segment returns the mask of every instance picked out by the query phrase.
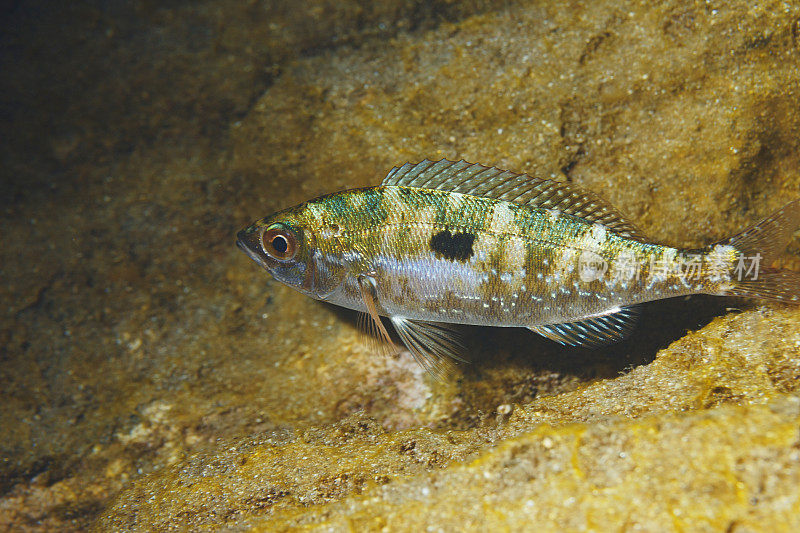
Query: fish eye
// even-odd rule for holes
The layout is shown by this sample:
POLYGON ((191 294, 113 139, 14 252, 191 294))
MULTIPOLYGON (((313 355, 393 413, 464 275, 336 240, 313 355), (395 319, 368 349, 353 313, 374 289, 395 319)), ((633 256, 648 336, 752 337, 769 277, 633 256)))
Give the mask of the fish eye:
POLYGON ((293 232, 287 228, 281 225, 276 225, 266 230, 262 236, 262 245, 265 253, 274 259, 284 261, 292 259, 295 255, 297 251, 297 240, 293 232))

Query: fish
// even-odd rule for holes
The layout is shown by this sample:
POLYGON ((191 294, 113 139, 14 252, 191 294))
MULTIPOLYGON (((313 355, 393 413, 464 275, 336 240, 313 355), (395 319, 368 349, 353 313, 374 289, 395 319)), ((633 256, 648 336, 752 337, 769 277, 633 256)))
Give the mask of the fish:
POLYGON ((800 273, 772 267, 800 224, 800 200, 793 200, 767 218, 731 237, 698 249, 682 249, 658 244, 647 238, 615 208, 595 194, 574 185, 464 161, 426 160, 393 168, 378 186, 352 189, 327 194, 257 220, 237 233, 237 246, 278 281, 310 297, 364 313, 367 333, 389 346, 394 344, 381 317, 387 317, 406 349, 426 370, 441 377, 452 362, 463 361, 464 343, 458 327, 467 325, 526 328, 562 345, 595 348, 625 339, 631 333, 643 302, 696 294, 760 298, 795 304, 800 303, 800 273))

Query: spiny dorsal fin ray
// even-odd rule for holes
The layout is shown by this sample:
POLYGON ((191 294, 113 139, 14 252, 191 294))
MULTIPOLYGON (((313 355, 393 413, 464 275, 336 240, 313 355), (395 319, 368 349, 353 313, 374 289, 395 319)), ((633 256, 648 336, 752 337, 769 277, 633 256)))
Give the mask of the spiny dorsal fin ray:
POLYGON ((639 314, 638 306, 630 306, 616 311, 574 322, 528 327, 532 331, 563 345, 579 346, 593 348, 604 346, 625 339, 632 331, 639 314))
POLYGON ((459 354, 464 352, 464 347, 459 333, 449 324, 416 321, 401 317, 389 317, 401 339, 417 362, 427 371, 440 380, 445 379, 452 370, 452 361, 465 361, 459 354))
POLYGON ((435 189, 514 202, 538 208, 554 210, 603 225, 621 236, 644 240, 640 232, 613 207, 594 193, 583 190, 570 184, 507 171, 498 168, 469 163, 463 160, 455 162, 443 159, 439 161, 424 160, 416 164, 407 163, 392 169, 382 182, 383 186, 400 186, 435 189))

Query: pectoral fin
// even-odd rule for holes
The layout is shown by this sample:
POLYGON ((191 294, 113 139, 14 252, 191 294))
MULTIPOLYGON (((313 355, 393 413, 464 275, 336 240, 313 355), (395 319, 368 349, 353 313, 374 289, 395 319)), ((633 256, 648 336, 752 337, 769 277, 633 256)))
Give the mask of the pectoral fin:
POLYGON ((601 347, 625 339, 631 332, 639 315, 637 306, 633 306, 587 318, 580 321, 529 327, 528 329, 563 345, 579 346, 589 348, 601 347))
POLYGON ((359 316, 359 327, 361 330, 370 341, 376 351, 388 355, 395 354, 398 350, 392 340, 381 319, 377 309, 377 297, 374 278, 367 275, 361 275, 358 280, 361 296, 367 310, 359 316))
MULTIPOLYGON (((459 354, 464 350, 459 333, 450 324, 417 321, 401 317, 389 317, 403 343, 418 363, 427 371, 439 379, 444 379, 451 371, 452 360, 465 361, 459 354)), ((360 328, 370 339, 378 341, 377 351, 392 353, 396 353, 397 349, 383 323, 378 312, 376 284, 374 277, 362 274, 358 279, 362 299, 367 311, 361 315, 360 328)))

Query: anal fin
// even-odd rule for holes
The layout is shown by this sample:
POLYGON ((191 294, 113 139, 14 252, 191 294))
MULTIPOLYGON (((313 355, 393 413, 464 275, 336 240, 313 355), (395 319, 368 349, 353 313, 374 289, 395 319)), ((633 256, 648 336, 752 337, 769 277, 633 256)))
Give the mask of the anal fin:
POLYGON ((538 326, 530 326, 528 329, 563 345, 578 346, 589 348, 599 347, 623 340, 629 336, 639 315, 638 306, 631 306, 615 310, 599 315, 589 317, 579 321, 538 326))

